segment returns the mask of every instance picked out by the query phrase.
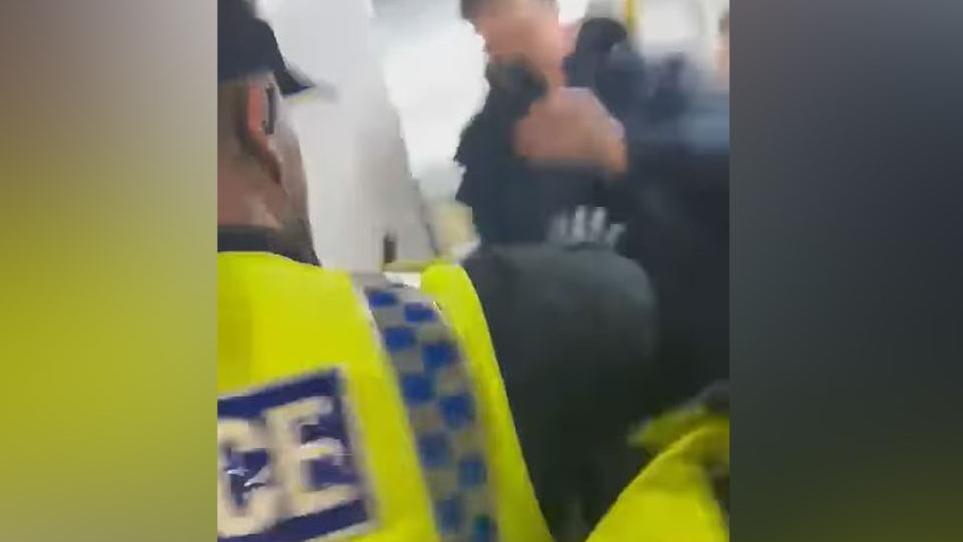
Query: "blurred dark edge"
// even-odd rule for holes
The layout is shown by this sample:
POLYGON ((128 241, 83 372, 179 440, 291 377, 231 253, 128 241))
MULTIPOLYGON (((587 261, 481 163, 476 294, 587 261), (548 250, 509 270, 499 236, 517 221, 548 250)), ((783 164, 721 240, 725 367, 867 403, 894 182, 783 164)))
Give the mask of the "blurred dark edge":
POLYGON ((959 283, 963 234, 960 207, 961 96, 960 25, 963 2, 783 1, 747 0, 735 8, 732 85, 733 130, 731 283, 733 419, 732 535, 739 541, 764 540, 963 540, 963 528, 954 509, 962 500, 961 447, 959 375, 963 349, 959 283))

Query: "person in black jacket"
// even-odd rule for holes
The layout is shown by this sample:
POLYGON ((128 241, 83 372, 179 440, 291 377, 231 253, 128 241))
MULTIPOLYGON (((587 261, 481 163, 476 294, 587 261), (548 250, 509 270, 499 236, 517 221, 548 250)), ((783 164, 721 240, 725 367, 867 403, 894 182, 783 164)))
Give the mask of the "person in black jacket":
POLYGON ((626 227, 616 249, 642 266, 651 278, 659 301, 662 355, 679 382, 688 382, 693 394, 709 382, 728 377, 728 249, 729 115, 728 94, 680 58, 645 60, 633 49, 622 25, 610 19, 592 19, 582 22, 573 40, 559 22, 557 8, 553 0, 462 0, 462 13, 484 40, 490 63, 488 75, 491 89, 483 107, 465 129, 455 158, 465 169, 457 198, 470 208, 483 247, 546 242, 555 223, 582 207, 603 207, 611 221, 626 227))

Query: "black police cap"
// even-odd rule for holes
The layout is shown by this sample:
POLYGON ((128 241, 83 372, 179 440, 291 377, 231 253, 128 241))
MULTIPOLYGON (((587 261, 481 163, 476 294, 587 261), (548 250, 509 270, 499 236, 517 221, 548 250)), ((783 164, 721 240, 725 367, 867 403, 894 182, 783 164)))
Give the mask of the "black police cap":
POLYGON ((272 71, 283 95, 290 95, 314 88, 315 84, 289 68, 280 52, 274 32, 266 22, 257 17, 250 2, 246 0, 218 0, 218 82, 222 83, 267 70, 272 71))

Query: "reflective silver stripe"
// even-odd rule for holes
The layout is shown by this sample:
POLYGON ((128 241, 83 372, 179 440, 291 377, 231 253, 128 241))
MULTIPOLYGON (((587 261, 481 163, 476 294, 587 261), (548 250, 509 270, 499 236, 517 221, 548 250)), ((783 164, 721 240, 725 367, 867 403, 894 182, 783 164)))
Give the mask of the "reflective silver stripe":
POLYGON ((395 371, 415 439, 422 468, 433 504, 436 524, 442 541, 492 542, 498 540, 488 480, 488 467, 471 384, 456 337, 433 300, 419 290, 388 281, 383 275, 356 275, 355 280, 365 296, 389 360, 395 371))

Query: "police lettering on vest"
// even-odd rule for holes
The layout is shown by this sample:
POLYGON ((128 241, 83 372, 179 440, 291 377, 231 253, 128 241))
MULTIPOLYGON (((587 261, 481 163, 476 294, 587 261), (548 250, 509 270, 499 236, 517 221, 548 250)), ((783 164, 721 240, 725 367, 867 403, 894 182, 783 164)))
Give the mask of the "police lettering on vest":
POLYGON ((366 485, 361 472, 349 414, 345 404, 340 373, 336 370, 327 370, 242 394, 222 398, 218 403, 218 536, 221 541, 308 540, 337 533, 355 532, 365 529, 371 520, 366 485))
POLYGON ((251 252, 221 252, 218 256, 218 537, 221 542, 294 542, 336 539, 378 542, 455 542, 551 542, 529 479, 479 301, 463 268, 439 263, 420 273, 419 290, 393 283, 380 276, 354 276, 341 271, 305 265, 274 254, 251 252))

